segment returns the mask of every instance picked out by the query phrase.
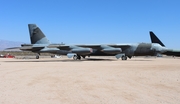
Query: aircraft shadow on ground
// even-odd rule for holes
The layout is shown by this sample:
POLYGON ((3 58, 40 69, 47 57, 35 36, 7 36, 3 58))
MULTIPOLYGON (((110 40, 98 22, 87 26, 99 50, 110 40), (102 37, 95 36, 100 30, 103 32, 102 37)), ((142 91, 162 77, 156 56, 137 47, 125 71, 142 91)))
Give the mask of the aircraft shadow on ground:
POLYGON ((152 60, 140 59, 138 59, 140 60, 136 59, 138 60, 128 60, 131 61, 154 61, 152 60))
POLYGON ((115 59, 104 59, 92 58, 83 59, 86 61, 118 61, 115 59))
POLYGON ((91 58, 92 59, 88 58, 90 59, 75 60, 69 60, 65 59, 61 60, 62 59, 58 60, 45 60, 47 59, 41 60, 37 60, 39 59, 35 60, 34 59, 32 60, 33 59, 28 59, 13 61, 3 61, 6 62, 79 62, 92 61, 116 61, 118 60, 108 59, 99 59, 95 58, 97 59, 91 58))

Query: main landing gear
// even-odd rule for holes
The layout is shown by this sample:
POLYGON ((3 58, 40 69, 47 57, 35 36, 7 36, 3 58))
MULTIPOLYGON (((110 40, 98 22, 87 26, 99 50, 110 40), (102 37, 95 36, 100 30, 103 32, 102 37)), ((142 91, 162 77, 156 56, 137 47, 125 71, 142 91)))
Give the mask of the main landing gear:
POLYGON ((127 56, 122 56, 121 59, 123 60, 127 60, 127 56))
POLYGON ((127 57, 130 59, 133 57, 131 56, 124 56, 124 55, 120 58, 123 60, 127 60, 127 57))
POLYGON ((74 55, 73 58, 75 60, 81 60, 81 56, 79 55, 74 55))

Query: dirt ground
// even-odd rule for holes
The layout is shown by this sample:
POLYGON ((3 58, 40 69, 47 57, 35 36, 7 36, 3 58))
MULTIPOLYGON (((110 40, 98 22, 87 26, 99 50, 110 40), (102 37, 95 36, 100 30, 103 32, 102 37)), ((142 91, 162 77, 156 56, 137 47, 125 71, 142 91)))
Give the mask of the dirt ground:
POLYGON ((133 58, 127 61, 117 60, 114 58, 98 59, 96 58, 79 61, 75 61, 71 59, 63 58, 43 58, 38 60, 36 59, 8 59, 0 58, 0 104, 162 104, 180 104, 180 59, 168 58, 133 58))

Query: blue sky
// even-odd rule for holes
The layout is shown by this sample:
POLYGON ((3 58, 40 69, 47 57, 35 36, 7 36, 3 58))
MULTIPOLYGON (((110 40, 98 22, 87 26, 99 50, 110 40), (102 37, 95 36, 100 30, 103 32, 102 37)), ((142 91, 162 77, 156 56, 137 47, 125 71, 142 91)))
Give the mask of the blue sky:
POLYGON ((29 36, 29 32, 27 26, 30 23, 34 23, 38 25, 47 37, 52 43, 59 43, 63 42, 68 44, 72 44, 109 43, 127 43, 146 42, 150 42, 149 31, 153 31, 163 42, 167 47, 172 48, 180 48, 180 1, 178 0, 0 0, 0 39, 8 40, 13 41, 18 41, 26 43, 30 43, 29 36))

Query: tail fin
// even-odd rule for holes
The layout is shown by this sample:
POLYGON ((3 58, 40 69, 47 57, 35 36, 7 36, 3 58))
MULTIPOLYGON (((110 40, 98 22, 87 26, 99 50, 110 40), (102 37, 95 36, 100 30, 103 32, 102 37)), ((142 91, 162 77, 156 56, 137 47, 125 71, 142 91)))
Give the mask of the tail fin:
POLYGON ((153 43, 157 43, 164 47, 166 46, 159 40, 159 39, 152 31, 148 32, 150 33, 151 42, 153 43))
POLYGON ((49 40, 48 40, 44 34, 40 29, 40 28, 35 25, 37 24, 28 24, 29 32, 30 36, 31 44, 50 44, 49 40))

